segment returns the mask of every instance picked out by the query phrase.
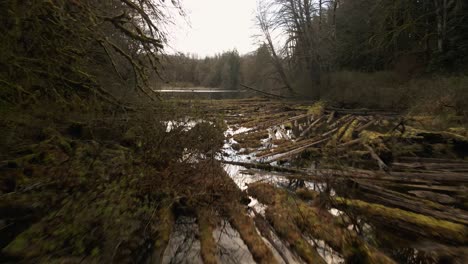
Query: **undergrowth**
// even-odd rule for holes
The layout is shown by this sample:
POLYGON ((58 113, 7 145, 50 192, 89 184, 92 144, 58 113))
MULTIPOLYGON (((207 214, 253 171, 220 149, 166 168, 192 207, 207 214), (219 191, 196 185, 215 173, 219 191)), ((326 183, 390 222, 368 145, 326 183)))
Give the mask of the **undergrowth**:
POLYGON ((193 214, 197 207, 210 205, 220 198, 235 201, 242 195, 235 185, 226 184, 224 171, 213 158, 223 144, 224 123, 214 118, 210 120, 201 120, 196 111, 185 108, 168 103, 162 103, 157 107, 148 107, 143 111, 130 112, 120 111, 95 103, 78 111, 73 110, 59 111, 63 106, 52 103, 48 109, 38 106, 32 110, 13 108, 3 112, 0 124, 2 133, 0 175, 1 256, 1 261, 58 262, 64 261, 75 262, 122 262, 145 261, 153 256, 153 251, 163 241, 167 241, 170 230, 172 215, 193 214), (169 130, 167 121, 174 121, 169 130))

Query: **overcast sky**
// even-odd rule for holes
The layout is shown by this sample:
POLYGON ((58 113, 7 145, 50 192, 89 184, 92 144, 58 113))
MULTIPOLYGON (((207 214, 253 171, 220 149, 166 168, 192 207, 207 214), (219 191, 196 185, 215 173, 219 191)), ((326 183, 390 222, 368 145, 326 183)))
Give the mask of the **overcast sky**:
POLYGON ((196 53, 202 57, 229 50, 237 49, 241 55, 255 50, 255 39, 251 37, 256 34, 254 19, 255 15, 256 0, 181 0, 183 8, 187 16, 186 21, 180 18, 176 19, 176 25, 168 27, 169 43, 170 46, 167 52, 172 53, 176 52, 191 53, 196 53))

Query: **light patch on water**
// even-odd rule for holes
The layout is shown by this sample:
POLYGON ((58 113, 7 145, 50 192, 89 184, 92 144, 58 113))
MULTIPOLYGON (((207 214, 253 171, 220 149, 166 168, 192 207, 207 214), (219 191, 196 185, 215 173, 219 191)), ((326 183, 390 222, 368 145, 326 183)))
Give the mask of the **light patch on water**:
POLYGON ((256 263, 253 259, 252 255, 236 230, 232 228, 228 221, 223 221, 220 227, 216 228, 213 233, 215 241, 218 246, 218 257, 221 263, 231 264, 238 263, 254 264, 256 263))
POLYGON ((252 200, 251 201, 248 205, 248 207, 252 208, 255 212, 263 216, 263 217, 265 216, 265 212, 267 208, 267 206, 261 203, 256 199, 250 196, 248 197, 252 200))
POLYGON ((338 264, 345 263, 345 261, 343 257, 329 246, 324 242, 326 241, 310 238, 312 237, 305 236, 305 238, 311 245, 315 247, 319 255, 324 259, 327 264, 338 264))
POLYGON ((252 170, 246 170, 246 168, 242 166, 227 164, 223 164, 223 168, 238 186, 242 190, 246 190, 249 184, 261 181, 261 182, 265 182, 276 185, 287 185, 289 182, 289 180, 282 176, 279 176, 272 173, 266 173, 261 171, 255 172, 250 171, 252 170))
POLYGON ((207 122, 211 124, 211 122, 205 120, 199 119, 192 119, 188 117, 187 117, 182 120, 173 120, 164 122, 164 123, 166 126, 166 132, 168 133, 172 131, 175 128, 183 127, 183 131, 188 131, 191 129, 196 125, 203 122, 207 122))
POLYGON ((174 230, 171 234, 170 238, 163 257, 162 263, 165 264, 182 263, 186 263, 203 264, 200 254, 201 244, 200 246, 200 241, 196 238, 196 234, 198 234, 198 228, 195 218, 181 217, 177 219, 174 230))
POLYGON ((247 132, 254 128, 241 127, 236 129, 229 127, 224 134, 226 138, 221 153, 217 155, 217 159, 220 160, 240 162, 252 162, 255 158, 255 153, 243 154, 238 153, 244 149, 238 151, 233 149, 233 145, 239 143, 233 138, 233 134, 234 135, 247 132))

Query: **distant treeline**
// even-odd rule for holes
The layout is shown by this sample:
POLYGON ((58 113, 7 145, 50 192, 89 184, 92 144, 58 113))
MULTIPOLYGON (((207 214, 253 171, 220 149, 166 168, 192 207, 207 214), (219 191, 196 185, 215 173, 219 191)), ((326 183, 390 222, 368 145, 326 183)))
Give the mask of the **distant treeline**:
MULTIPOLYGON (((165 80, 180 85, 189 85, 237 89, 241 83, 267 91, 317 99, 330 99, 330 88, 334 88, 334 98, 338 94, 349 93, 348 86, 353 88, 357 85, 373 85, 373 87, 360 87, 369 90, 369 94, 384 94, 383 89, 387 89, 389 85, 396 87, 415 79, 444 75, 449 76, 466 74, 468 69, 468 2, 461 0, 439 0, 427 1, 405 0, 334 0, 330 1, 308 0, 261 0, 257 12, 257 24, 262 33, 263 44, 254 52, 241 56, 235 50, 211 57, 201 59, 194 55, 181 55, 169 56, 168 61, 163 63, 166 69, 165 80)), ((347 101, 347 97, 339 100, 347 101)))
POLYGON ((262 45, 258 50, 247 55, 240 56, 236 50, 226 52, 211 57, 207 57, 200 59, 197 55, 191 54, 187 54, 169 55, 164 61, 163 80, 167 82, 169 86, 187 87, 200 86, 205 87, 231 89, 240 89, 240 83, 266 90, 272 90, 279 84, 275 77, 275 71, 271 64, 272 60, 271 56, 266 45, 262 45))

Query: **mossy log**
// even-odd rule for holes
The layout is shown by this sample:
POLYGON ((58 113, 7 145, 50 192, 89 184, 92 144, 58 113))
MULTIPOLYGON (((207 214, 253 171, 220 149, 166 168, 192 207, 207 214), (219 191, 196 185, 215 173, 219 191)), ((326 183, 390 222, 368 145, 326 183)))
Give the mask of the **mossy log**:
POLYGON ((216 225, 215 220, 215 215, 208 209, 201 209, 197 211, 197 216, 199 231, 199 235, 201 247, 201 255, 202 259, 205 264, 214 264, 218 263, 216 256, 216 252, 217 246, 213 236, 213 232, 216 225))
POLYGON ((366 197, 371 200, 380 202, 387 205, 394 206, 415 212, 421 214, 431 216, 436 218, 454 222, 456 223, 468 225, 468 214, 461 210, 436 203, 409 195, 404 194, 384 188, 368 182, 354 180, 357 184, 362 196, 366 197))
POLYGON ((154 223, 155 225, 155 238, 153 255, 153 259, 154 263, 162 263, 165 250, 169 242, 170 237, 173 230, 175 221, 171 206, 160 209, 158 213, 158 221, 154 223))
POLYGON ((354 200, 337 197, 333 199, 334 204, 339 206, 341 208, 354 210, 367 217, 374 218, 380 224, 390 226, 397 229, 401 228, 414 233, 415 232, 423 236, 435 238, 451 243, 456 243, 463 244, 468 242, 468 228, 464 225, 444 220, 437 219, 433 217, 406 211, 401 209, 388 207, 380 204, 370 203, 359 200, 354 200))
POLYGON ((272 235, 273 230, 270 224, 265 220, 263 216, 254 211, 255 216, 254 217, 254 221, 256 226, 261 234, 275 249, 285 263, 288 264, 290 263, 287 256, 283 249, 277 242, 282 243, 281 242, 274 239, 272 235))
POLYGON ((334 224, 332 220, 333 218, 330 214, 317 208, 311 207, 306 203, 295 198, 285 191, 268 184, 262 183, 259 183, 249 186, 248 192, 260 201, 268 206, 266 213, 267 220, 271 222, 276 231, 285 239, 289 239, 298 244, 299 248, 303 245, 293 240, 292 234, 295 234, 298 229, 309 234, 313 237, 322 240, 335 250, 341 253, 347 262, 372 263, 395 263, 394 261, 377 250, 368 245, 363 241, 354 233, 339 226, 334 224))
POLYGON ((273 264, 277 262, 271 250, 265 243, 261 237, 256 230, 255 225, 253 219, 244 213, 243 207, 237 204, 233 204, 229 210, 230 220, 231 225, 238 231, 242 239, 246 244, 254 259, 258 263, 273 264))

